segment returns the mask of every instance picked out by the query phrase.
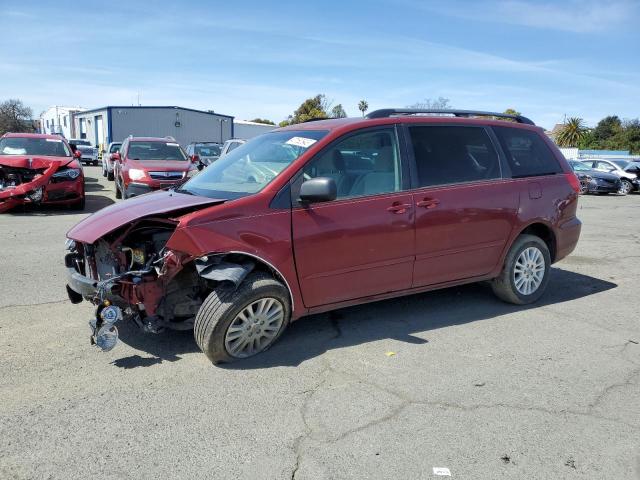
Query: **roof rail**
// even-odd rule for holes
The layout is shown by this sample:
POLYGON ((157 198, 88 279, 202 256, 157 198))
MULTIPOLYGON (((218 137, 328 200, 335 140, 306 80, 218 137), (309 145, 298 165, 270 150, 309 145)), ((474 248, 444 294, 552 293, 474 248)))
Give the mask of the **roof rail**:
POLYGON ((451 115, 457 117, 495 117, 512 119, 519 123, 531 125, 536 125, 533 121, 526 117, 519 115, 515 115, 503 113, 479 111, 467 110, 439 109, 423 109, 401 108, 389 108, 387 109, 381 109, 373 111, 365 116, 369 119, 384 118, 396 115, 434 114, 451 115))

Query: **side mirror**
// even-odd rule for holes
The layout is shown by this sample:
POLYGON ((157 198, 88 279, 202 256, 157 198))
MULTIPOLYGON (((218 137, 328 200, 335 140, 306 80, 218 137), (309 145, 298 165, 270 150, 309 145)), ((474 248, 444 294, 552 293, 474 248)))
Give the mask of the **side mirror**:
POLYGON ((301 202, 306 203, 334 201, 337 197, 337 188, 335 180, 333 178, 323 177, 320 177, 312 179, 306 181, 301 185, 299 197, 301 202))
POLYGON ((191 156, 191 159, 192 163, 198 163, 200 160, 199 155, 195 154, 191 156))
POLYGON ((77 150, 73 151, 73 157, 77 159, 79 159, 83 156, 82 155, 81 151, 77 150))
POLYGON ((119 152, 114 152, 116 153, 111 154, 111 158, 112 160, 120 162, 121 160, 121 156, 119 152))

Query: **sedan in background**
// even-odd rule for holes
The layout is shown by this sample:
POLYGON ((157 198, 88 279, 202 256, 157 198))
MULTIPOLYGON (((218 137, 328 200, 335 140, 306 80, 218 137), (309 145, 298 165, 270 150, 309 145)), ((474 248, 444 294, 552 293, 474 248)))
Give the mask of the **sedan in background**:
POLYGON ((616 175, 595 170, 592 169, 584 163, 579 161, 568 161, 569 164, 580 180, 581 188, 581 193, 605 194, 612 193, 622 193, 623 186, 620 178, 616 175))
POLYGON ((640 160, 612 160, 614 163, 627 172, 632 173, 640 177, 640 160))
POLYGON ((199 169, 204 168, 208 166, 219 158, 222 150, 222 144, 215 142, 192 142, 187 147, 186 151, 187 155, 191 157, 194 162, 199 162, 199 169))
POLYGON ((240 139, 231 139, 224 142, 220 156, 221 157, 222 157, 245 143, 246 143, 246 140, 240 139))
POLYGON ((102 172, 104 177, 107 177, 108 180, 114 180, 114 162, 112 156, 115 153, 119 152, 122 144, 122 142, 111 142, 108 147, 102 158, 102 172))
POLYGON ((88 164, 92 164, 97 167, 99 161, 99 157, 98 148, 91 145, 90 141, 83 139, 70 139, 69 142, 70 145, 81 153, 81 162, 88 164))
POLYGON ((8 133, 0 138, 0 212, 5 212, 19 205, 32 204, 55 204, 68 206, 82 210, 85 204, 84 174, 79 159, 79 151, 74 152, 64 138, 58 135, 53 135, 18 133, 8 133))
POLYGON ((622 190, 618 193, 625 194, 634 191, 638 191, 640 188, 640 182, 636 174, 626 171, 613 161, 605 159, 597 159, 593 160, 586 160, 582 162, 593 169, 601 172, 605 172, 613 174, 619 177, 622 182, 622 190))

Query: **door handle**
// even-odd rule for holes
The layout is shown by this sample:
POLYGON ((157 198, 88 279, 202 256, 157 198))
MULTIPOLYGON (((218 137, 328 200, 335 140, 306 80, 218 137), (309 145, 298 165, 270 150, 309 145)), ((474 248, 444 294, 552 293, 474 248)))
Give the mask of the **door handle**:
POLYGON ((437 207, 440 203, 439 199, 434 199, 426 198, 422 200, 415 203, 419 207, 430 209, 437 207))
POLYGON ((387 211, 393 213, 398 214, 402 214, 406 212, 412 206, 409 204, 404 204, 400 202, 394 202, 391 206, 387 208, 387 211))

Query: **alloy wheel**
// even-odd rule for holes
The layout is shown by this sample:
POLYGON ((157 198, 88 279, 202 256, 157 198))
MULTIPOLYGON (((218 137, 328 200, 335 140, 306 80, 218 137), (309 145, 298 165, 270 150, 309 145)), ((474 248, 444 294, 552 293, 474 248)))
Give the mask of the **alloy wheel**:
POLYGON ((255 301, 248 305, 239 312, 229 326, 225 335, 225 347, 229 355, 238 358, 244 358, 252 356, 267 348, 277 337, 284 323, 284 307, 278 299, 271 297, 266 297, 255 301))
POLYGON ((520 294, 528 296, 534 293, 540 286, 544 278, 546 269, 544 257, 541 251, 536 247, 528 247, 521 252, 516 261, 514 267, 513 277, 515 288, 520 294))

